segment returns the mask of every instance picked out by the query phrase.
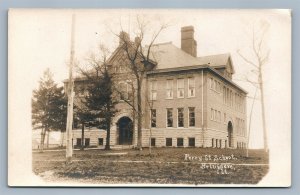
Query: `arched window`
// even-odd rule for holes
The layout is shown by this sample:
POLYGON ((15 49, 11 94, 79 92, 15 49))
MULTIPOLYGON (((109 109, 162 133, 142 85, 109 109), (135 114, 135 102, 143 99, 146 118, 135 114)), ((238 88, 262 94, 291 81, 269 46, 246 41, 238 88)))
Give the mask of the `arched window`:
POLYGON ((130 81, 126 81, 128 82, 120 82, 119 85, 119 90, 120 100, 130 100, 132 99, 133 91, 132 86, 132 82, 130 81))

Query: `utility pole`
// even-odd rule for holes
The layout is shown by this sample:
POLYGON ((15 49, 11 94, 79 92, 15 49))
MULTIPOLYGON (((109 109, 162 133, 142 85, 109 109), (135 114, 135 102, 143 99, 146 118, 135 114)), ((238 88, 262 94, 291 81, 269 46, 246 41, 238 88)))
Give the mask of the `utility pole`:
POLYGON ((67 163, 70 163, 72 160, 73 149, 72 136, 73 116, 73 100, 74 96, 73 87, 74 83, 73 78, 73 74, 74 54, 74 40, 75 20, 75 14, 73 14, 72 17, 72 21, 71 40, 71 51, 70 56, 69 73, 68 92, 68 102, 67 115, 66 134, 67 134, 66 139, 66 159, 67 163))

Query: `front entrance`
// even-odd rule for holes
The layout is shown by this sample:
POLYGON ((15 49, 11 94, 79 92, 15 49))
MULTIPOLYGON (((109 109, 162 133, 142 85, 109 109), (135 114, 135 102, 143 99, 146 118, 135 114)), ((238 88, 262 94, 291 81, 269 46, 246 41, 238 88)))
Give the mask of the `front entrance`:
POLYGON ((128 117, 123 117, 121 118, 120 118, 117 124, 118 128, 119 138, 119 145, 132 145, 133 135, 133 125, 132 120, 128 117))
POLYGON ((229 121, 228 126, 228 145, 229 147, 233 147, 232 143, 233 144, 232 142, 234 141, 232 141, 233 137, 232 133, 233 135, 233 127, 231 121, 229 121))

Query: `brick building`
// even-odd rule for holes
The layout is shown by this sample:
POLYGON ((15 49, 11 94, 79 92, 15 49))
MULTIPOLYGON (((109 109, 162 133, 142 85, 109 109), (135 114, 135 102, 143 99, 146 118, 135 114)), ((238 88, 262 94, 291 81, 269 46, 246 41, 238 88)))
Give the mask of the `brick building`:
MULTIPOLYGON (((247 140, 246 127, 246 96, 247 92, 232 81, 232 75, 235 73, 230 54, 222 54, 207 56, 197 57, 197 43, 194 37, 194 28, 191 26, 181 27, 181 48, 176 47, 172 42, 157 44, 153 45, 151 51, 151 58, 156 62, 154 67, 147 71, 144 77, 142 95, 143 120, 142 131, 142 146, 147 148, 150 144, 156 147, 192 147, 245 148, 247 140)), ((119 98, 119 102, 116 106, 119 111, 114 118, 111 130, 111 146, 117 146, 124 145, 135 146, 137 143, 137 129, 133 109, 125 102, 132 97, 135 84, 133 77, 130 77, 126 68, 126 57, 121 46, 123 41, 120 41, 120 45, 109 59, 110 71, 119 74, 118 79, 115 81, 122 91, 123 96, 119 98)), ((105 145, 105 139, 106 133, 104 130, 85 135, 89 142, 95 145, 105 145)), ((80 142, 81 135, 80 130, 74 130, 74 145, 80 142)), ((76 89, 84 86, 85 80, 77 79, 75 82, 75 92, 77 96, 76 89)), ((124 31, 122 36, 130 37, 124 31)))

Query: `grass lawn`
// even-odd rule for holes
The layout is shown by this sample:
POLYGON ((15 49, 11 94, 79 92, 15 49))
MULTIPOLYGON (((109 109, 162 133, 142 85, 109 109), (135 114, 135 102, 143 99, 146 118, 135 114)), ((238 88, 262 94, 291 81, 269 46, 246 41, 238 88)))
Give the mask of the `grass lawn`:
POLYGON ((268 171, 268 155, 261 150, 250 150, 248 159, 245 155, 245 150, 220 149, 208 148, 152 148, 152 152, 149 156, 149 148, 140 151, 136 150, 112 150, 108 151, 102 150, 96 150, 74 151, 73 160, 71 164, 66 165, 65 161, 65 151, 46 151, 43 153, 33 152, 33 171, 38 175, 48 181, 74 181, 86 183, 101 184, 130 184, 134 183, 177 184, 256 184, 265 176, 268 171))

